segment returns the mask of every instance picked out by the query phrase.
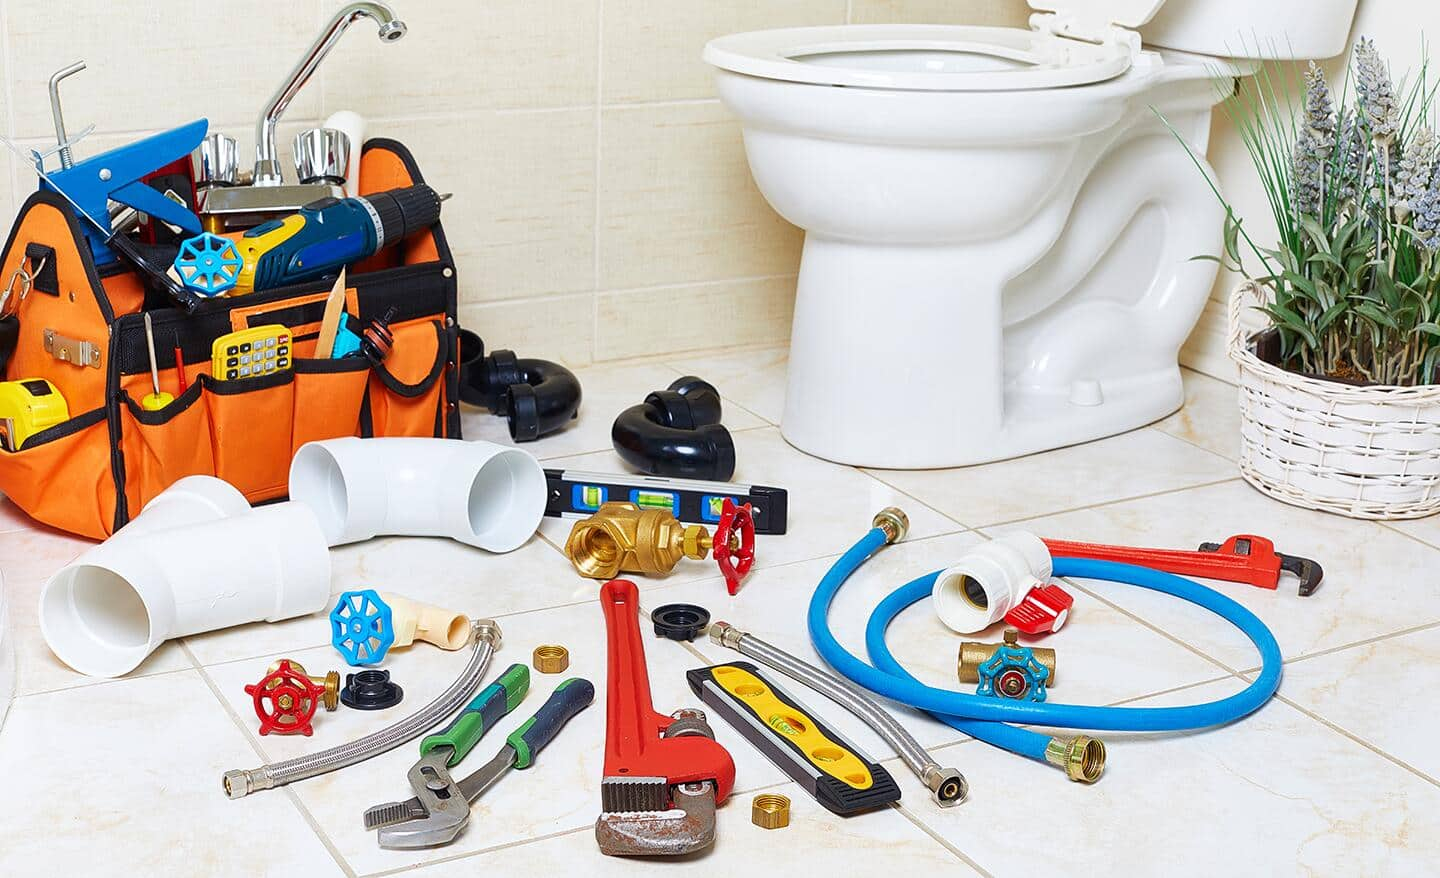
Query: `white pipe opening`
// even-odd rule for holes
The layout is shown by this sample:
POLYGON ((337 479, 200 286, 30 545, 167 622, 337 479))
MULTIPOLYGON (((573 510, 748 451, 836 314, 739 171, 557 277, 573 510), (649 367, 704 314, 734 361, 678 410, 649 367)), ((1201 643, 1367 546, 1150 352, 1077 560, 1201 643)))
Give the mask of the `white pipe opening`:
POLYGON ((85 675, 117 677, 136 669, 165 640, 255 621, 275 621, 323 610, 330 595, 330 562, 324 536, 310 508, 288 502, 252 509, 238 490, 219 479, 195 475, 177 483, 153 500, 132 522, 52 576, 40 594, 39 623, 48 647, 66 664, 85 675))
POLYGON ((959 633, 968 634, 979 633, 1001 619, 1022 600, 1031 589, 1048 583, 1053 571, 1052 559, 1043 541, 1034 534, 1020 531, 1005 534, 968 552, 958 561, 937 576, 932 592, 933 602, 937 615, 946 626, 959 633))
POLYGON ((289 478, 290 499, 312 507, 331 547, 384 535, 445 536, 492 552, 508 552, 524 544, 538 527, 545 510, 548 489, 542 466, 528 452, 487 442, 423 438, 345 438, 306 443, 292 460, 289 478))

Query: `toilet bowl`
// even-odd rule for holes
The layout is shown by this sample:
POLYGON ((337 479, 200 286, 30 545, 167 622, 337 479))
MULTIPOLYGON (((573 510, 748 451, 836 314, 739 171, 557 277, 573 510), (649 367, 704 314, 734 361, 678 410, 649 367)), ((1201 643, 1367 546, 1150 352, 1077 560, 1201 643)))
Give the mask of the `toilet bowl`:
POLYGON ((1184 401, 1177 354, 1205 305, 1218 267, 1192 257, 1219 254, 1225 214, 1204 176, 1211 110, 1260 57, 1327 57, 1344 50, 1355 0, 1031 0, 1030 29, 917 25, 806 27, 738 34, 711 40, 703 56, 716 70, 719 96, 742 123, 746 152, 757 186, 777 212, 806 232, 798 280, 782 433, 800 450, 846 464, 891 468, 946 467, 1008 458, 1124 432, 1166 416, 1184 401), (1164 5, 1163 48, 1145 46, 1139 31, 1164 5))

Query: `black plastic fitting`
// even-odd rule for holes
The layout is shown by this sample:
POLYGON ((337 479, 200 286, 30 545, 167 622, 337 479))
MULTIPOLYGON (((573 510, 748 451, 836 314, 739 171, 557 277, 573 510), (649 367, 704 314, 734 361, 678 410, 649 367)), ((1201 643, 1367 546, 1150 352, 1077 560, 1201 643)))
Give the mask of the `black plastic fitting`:
POLYGON ((727 481, 733 476, 735 465, 735 448, 729 431, 720 424, 722 412, 721 398, 715 387, 694 375, 675 380, 666 390, 649 393, 643 404, 626 409, 616 419, 612 427, 612 442, 617 453, 632 467, 644 473, 659 476, 727 481))
POLYGON ((691 604, 668 604, 657 608, 650 616, 657 636, 678 641, 693 641, 709 626, 710 614, 705 608, 691 604))
POLYGON ((490 410, 493 414, 507 418, 511 438, 517 442, 528 442, 560 430, 576 417, 582 396, 581 385, 574 373, 559 364, 539 359, 520 359, 510 350, 498 350, 486 357, 483 342, 475 333, 461 329, 460 342, 462 351, 460 399, 465 403, 490 410))
POLYGON ((350 708, 360 710, 375 710, 386 709, 400 703, 404 697, 402 688, 390 680, 390 672, 386 670, 366 670, 346 675, 346 683, 340 693, 340 701, 350 708))

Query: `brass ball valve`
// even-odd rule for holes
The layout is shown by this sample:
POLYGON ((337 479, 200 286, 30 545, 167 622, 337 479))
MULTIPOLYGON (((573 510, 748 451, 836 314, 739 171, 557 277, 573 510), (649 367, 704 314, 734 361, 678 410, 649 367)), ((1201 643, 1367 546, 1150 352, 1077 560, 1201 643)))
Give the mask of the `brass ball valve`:
POLYGON ((737 593, 740 582, 754 564, 754 525, 750 504, 738 506, 726 498, 713 535, 703 526, 681 524, 668 509, 645 507, 622 501, 606 502, 588 518, 575 523, 564 549, 578 572, 589 579, 611 580, 623 573, 663 574, 670 572, 682 557, 703 561, 712 551, 731 595, 737 593))

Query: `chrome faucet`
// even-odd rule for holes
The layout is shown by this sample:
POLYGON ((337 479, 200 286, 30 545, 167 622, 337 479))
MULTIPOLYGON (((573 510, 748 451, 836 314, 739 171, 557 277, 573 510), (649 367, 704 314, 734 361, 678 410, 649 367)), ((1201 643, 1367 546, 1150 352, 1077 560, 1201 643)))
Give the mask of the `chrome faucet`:
MULTIPOLYGON (((338 11, 308 49, 283 83, 266 104, 256 127, 256 159, 252 182, 257 186, 280 186, 284 181, 276 144, 276 129, 279 120, 295 96, 311 77, 342 35, 353 22, 361 18, 370 18, 377 22, 381 42, 392 42, 404 36, 408 28, 386 5, 376 2, 356 2, 338 11)), ((358 143, 351 148, 360 149, 358 143)))

